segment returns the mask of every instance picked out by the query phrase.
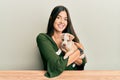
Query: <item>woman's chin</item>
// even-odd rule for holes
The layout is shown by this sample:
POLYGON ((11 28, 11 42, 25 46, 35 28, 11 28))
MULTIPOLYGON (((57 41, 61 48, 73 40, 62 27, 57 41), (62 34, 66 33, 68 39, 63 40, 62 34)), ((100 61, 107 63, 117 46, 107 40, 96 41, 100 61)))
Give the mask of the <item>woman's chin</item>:
POLYGON ((63 32, 64 29, 58 29, 57 31, 59 32, 63 32))

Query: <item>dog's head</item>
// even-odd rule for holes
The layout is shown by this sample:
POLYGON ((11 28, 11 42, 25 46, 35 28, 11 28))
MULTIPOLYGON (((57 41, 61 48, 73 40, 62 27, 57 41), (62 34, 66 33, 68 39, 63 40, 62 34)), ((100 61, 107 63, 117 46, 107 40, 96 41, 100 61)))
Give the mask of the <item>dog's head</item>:
POLYGON ((68 33, 63 33, 61 37, 62 39, 62 46, 63 48, 66 47, 70 49, 70 47, 71 47, 73 42, 72 41, 74 38, 74 36, 68 33))

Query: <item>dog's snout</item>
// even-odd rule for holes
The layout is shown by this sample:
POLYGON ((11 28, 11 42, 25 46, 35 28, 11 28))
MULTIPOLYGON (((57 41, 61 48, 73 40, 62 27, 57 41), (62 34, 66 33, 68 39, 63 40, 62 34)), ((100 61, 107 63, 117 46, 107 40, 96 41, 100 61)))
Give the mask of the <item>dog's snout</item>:
POLYGON ((63 44, 63 46, 66 46, 66 44, 63 44))

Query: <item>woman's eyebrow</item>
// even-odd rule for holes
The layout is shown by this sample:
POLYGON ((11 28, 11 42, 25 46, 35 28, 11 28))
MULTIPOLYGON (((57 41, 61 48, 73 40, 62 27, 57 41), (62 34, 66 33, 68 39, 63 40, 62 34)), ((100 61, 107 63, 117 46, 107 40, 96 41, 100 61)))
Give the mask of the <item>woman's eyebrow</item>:
MULTIPOLYGON (((57 15, 61 17, 63 16, 59 15, 57 15)), ((67 18, 69 17, 65 17, 63 18, 67 18)))

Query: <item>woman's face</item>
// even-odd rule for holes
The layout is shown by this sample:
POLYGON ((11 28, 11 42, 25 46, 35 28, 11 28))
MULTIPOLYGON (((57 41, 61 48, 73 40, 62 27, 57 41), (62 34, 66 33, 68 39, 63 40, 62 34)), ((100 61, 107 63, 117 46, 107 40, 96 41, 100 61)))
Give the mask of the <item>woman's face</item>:
POLYGON ((56 31, 57 32, 61 32, 66 28, 68 23, 67 18, 68 20, 66 11, 61 11, 56 18, 53 25, 54 27, 54 33, 56 31))

